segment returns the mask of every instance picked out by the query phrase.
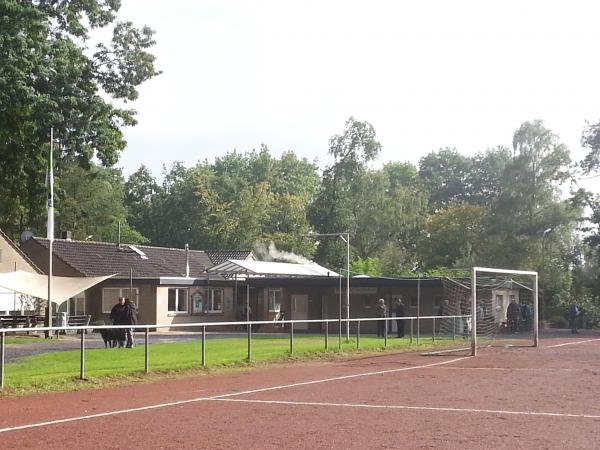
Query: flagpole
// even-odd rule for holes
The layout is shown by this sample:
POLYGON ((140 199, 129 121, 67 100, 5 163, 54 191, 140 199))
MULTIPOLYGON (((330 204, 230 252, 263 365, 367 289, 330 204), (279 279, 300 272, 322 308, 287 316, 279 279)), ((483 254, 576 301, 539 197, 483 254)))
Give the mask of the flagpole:
MULTIPOLYGON (((52 326, 52 305, 51 301, 52 287, 52 275, 53 269, 52 264, 54 229, 54 212, 53 189, 54 180, 53 179, 53 144, 54 140, 53 135, 53 127, 51 127, 50 134, 49 174, 48 179, 48 191, 47 232, 47 238, 49 241, 49 252, 48 275, 48 300, 46 314, 46 326, 48 327, 52 326)), ((46 338, 50 337, 51 333, 47 330, 45 334, 46 338)))

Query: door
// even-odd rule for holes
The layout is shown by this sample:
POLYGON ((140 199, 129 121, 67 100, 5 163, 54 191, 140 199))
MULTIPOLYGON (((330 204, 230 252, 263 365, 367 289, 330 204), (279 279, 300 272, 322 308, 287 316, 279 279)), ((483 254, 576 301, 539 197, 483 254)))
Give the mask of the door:
MULTIPOLYGON (((292 318, 294 320, 303 320, 308 319, 308 295, 292 295, 292 309, 293 313, 292 318)), ((294 324, 294 328, 298 330, 308 330, 308 323, 297 323, 299 324, 294 324)))

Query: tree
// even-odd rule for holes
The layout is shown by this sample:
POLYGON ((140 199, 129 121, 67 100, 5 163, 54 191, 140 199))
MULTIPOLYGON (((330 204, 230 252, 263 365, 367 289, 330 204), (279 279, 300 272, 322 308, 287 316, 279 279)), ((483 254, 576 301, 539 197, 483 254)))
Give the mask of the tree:
MULTIPOLYGON (((381 145, 376 139, 376 134, 372 125, 367 122, 360 122, 351 117, 346 123, 344 131, 340 134, 332 137, 329 142, 329 153, 334 157, 334 163, 325 169, 322 179, 321 186, 309 212, 311 224, 320 233, 337 233, 351 230, 353 224, 352 217, 352 200, 356 193, 360 191, 361 180, 366 171, 368 162, 376 158, 380 151, 381 145)), ((317 252, 317 260, 329 267, 341 267, 345 265, 346 251, 345 245, 339 240, 328 239, 320 242, 317 252)))
POLYGON ((105 27, 114 22, 121 2, 109 0, 72 1, 68 0, 44 1, 1 0, 0 5, 0 157, 0 176, 3 180, 0 190, 0 204, 4 207, 0 226, 16 232, 27 226, 37 231, 42 227, 45 198, 43 185, 51 126, 60 140, 60 145, 55 146, 56 169, 59 177, 63 168, 75 161, 83 168, 89 168, 94 157, 104 166, 114 166, 126 144, 120 129, 135 124, 135 112, 131 109, 119 108, 106 101, 103 95, 107 94, 114 99, 126 102, 135 100, 138 95, 137 86, 159 73, 154 66, 154 57, 147 51, 154 43, 152 30, 146 27, 137 30, 129 21, 114 24, 112 42, 108 45, 99 43, 93 51, 86 47, 90 30, 105 27))
POLYGON ((57 224, 60 230, 72 232, 72 237, 79 240, 92 239, 96 241, 118 242, 120 233, 120 241, 126 243, 146 243, 147 239, 130 227, 127 221, 127 214, 123 199, 124 195, 123 178, 120 170, 92 165, 88 171, 75 164, 64 168, 60 183, 57 187, 57 224))
POLYGON ((466 201, 468 198, 468 180, 471 168, 471 161, 466 157, 458 153, 457 149, 449 148, 444 148, 436 152, 432 152, 420 159, 419 166, 419 176, 429 194, 429 204, 431 211, 435 211, 443 209, 453 202, 460 201, 466 201))
POLYGON ((156 243, 160 241, 160 231, 157 217, 158 209, 156 204, 161 193, 161 188, 147 167, 142 165, 137 171, 130 176, 124 186, 125 195, 124 200, 128 215, 128 222, 139 232, 148 238, 151 242, 156 243))

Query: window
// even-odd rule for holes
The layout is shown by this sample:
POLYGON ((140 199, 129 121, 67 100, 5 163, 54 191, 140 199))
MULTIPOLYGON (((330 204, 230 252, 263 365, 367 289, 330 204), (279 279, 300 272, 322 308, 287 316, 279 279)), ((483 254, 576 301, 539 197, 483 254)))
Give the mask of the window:
POLYGON ((499 294, 497 295, 496 296, 496 309, 498 310, 502 309, 503 305, 503 295, 499 294))
POLYGON ((269 311, 272 312, 280 312, 281 308, 281 299, 282 293, 280 289, 274 290, 275 289, 272 289, 268 290, 268 299, 269 311))
POLYGON ((168 313, 183 313, 188 311, 188 290, 179 288, 168 289, 168 313))
POLYGON ((223 313, 223 289, 210 289, 209 292, 207 307, 207 313, 223 313))
POLYGON ((363 309, 370 309, 372 306, 372 301, 370 297, 365 296, 364 298, 363 296, 363 309))
POLYGON ((107 287, 102 289, 102 309, 103 313, 110 313, 112 308, 118 301, 119 297, 124 297, 129 298, 135 303, 139 311, 139 305, 137 301, 138 295, 138 289, 134 288, 132 293, 129 287, 125 288, 111 287, 107 287))
POLYGON ((509 295, 509 302, 511 302, 515 301, 516 303, 516 296, 514 294, 510 294, 512 295, 509 295))

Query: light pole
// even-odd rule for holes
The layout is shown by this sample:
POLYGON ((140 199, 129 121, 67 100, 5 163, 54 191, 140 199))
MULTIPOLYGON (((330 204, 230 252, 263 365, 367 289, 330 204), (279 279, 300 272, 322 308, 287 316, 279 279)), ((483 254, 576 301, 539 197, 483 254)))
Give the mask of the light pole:
MULTIPOLYGON (((350 259, 350 244, 349 231, 345 232, 333 233, 311 233, 307 235, 313 237, 340 237, 346 244, 347 250, 346 254, 347 264, 346 272, 347 270, 346 279, 346 319, 349 319, 350 315, 349 313, 350 309, 350 286, 349 279, 350 271, 349 267, 350 259)), ((349 341, 350 335, 349 324, 349 320, 346 323, 346 333, 347 341, 349 341)))
POLYGON ((548 228, 543 231, 542 236, 542 269, 541 286, 542 284, 541 294, 542 318, 542 322, 545 322, 545 312, 546 308, 545 299, 545 277, 546 273, 545 266, 545 241, 546 235, 552 231, 552 228, 548 228))

